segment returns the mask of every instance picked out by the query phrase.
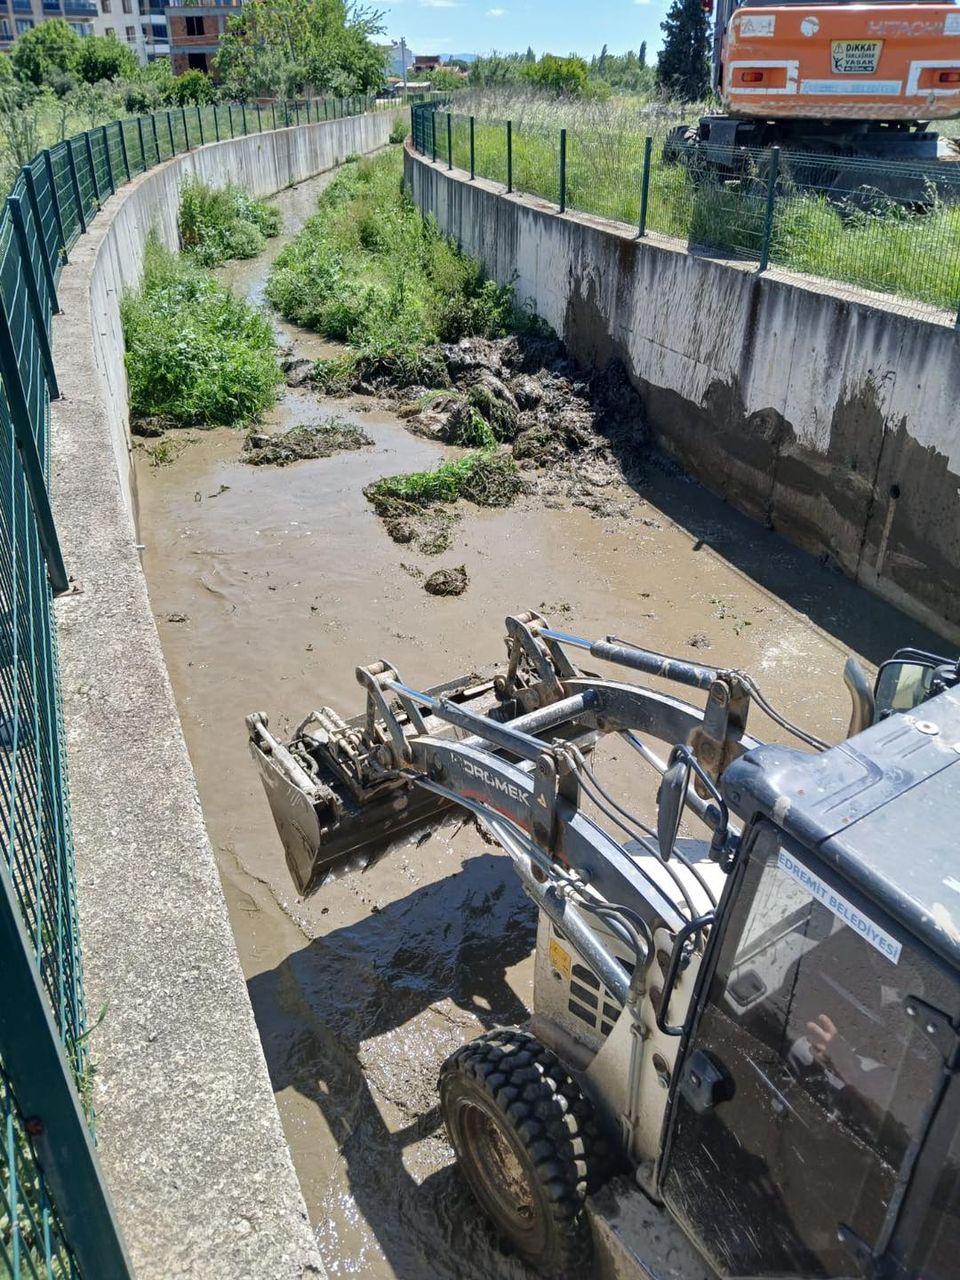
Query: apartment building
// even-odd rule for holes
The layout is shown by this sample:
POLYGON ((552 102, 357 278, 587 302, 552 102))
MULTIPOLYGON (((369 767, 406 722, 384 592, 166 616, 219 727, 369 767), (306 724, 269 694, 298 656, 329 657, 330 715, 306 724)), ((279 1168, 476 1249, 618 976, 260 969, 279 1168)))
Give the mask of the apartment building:
POLYGON ((166 14, 169 31, 170 54, 175 75, 179 75, 188 70, 210 71, 227 23, 231 15, 239 12, 242 0, 200 0, 199 3, 167 5, 166 14))
MULTIPOLYGON (((0 0, 0 51, 8 51, 17 37, 46 20, 54 18, 64 19, 80 35, 105 34, 109 24, 100 7, 102 0, 0 0)), ((134 5, 135 0, 107 0, 108 5, 112 3, 134 5)))

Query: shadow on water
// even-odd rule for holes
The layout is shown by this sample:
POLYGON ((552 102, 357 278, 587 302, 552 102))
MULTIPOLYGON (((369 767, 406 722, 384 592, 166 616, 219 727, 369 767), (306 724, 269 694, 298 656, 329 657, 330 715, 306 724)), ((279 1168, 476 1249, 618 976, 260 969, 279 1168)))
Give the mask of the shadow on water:
POLYGON ((318 1235, 328 1269, 413 1280, 435 1277, 527 1277, 526 1267, 499 1252, 495 1238, 454 1167, 446 1143, 436 1095, 437 1069, 477 1019, 484 1028, 523 1022, 528 1012, 507 981, 507 970, 529 958, 535 939, 536 916, 504 855, 484 854, 467 859, 461 871, 418 889, 364 919, 323 936, 247 983, 275 1092, 292 1088, 319 1108, 344 1161, 349 1202, 335 1192, 322 1205, 318 1235), (384 1261, 371 1257, 366 1231, 372 1234, 384 1261))
MULTIPOLYGON (((610 441, 630 486, 692 536, 691 557, 708 547, 758 585, 805 616, 843 644, 878 665, 899 647, 913 646, 949 655, 956 646, 817 558, 788 542, 784 537, 730 506, 656 451, 639 458, 635 450, 626 451, 610 441)), ((678 563, 677 574, 682 577, 685 567, 678 563)))

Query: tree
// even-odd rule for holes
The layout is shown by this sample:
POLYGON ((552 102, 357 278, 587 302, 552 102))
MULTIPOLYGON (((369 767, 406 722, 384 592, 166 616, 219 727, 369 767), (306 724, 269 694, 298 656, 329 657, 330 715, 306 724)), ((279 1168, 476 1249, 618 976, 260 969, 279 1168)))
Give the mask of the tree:
POLYGON ((524 56, 524 61, 529 64, 532 64, 536 62, 536 56, 534 50, 529 45, 524 56))
POLYGON ((647 65, 647 41, 641 42, 638 54, 638 60, 640 69, 646 69, 647 65))
POLYGON ((523 77, 536 87, 560 94, 571 96, 581 96, 587 87, 588 69, 586 62, 581 58, 574 56, 562 58, 546 53, 536 64, 524 64, 522 71, 523 77))
POLYGON ((596 61, 596 70, 599 76, 603 77, 605 72, 608 56, 608 47, 605 42, 596 61))
POLYGON ((133 52, 114 36, 89 36, 81 39, 75 68, 82 81, 90 84, 119 79, 130 79, 137 75, 139 65, 133 52))
POLYGON ((54 78, 76 72, 79 59, 82 40, 63 19, 50 19, 27 31, 17 39, 10 56, 16 77, 23 83, 28 83, 38 86, 51 82, 54 78))
POLYGON ((657 81, 662 90, 684 101, 695 101, 705 98, 709 89, 709 75, 707 58, 709 34, 708 17, 701 0, 674 0, 661 26, 665 36, 657 67, 657 81))
POLYGON ((190 69, 172 80, 172 98, 179 106, 192 105, 203 105, 213 102, 217 96, 217 89, 210 77, 198 69, 190 69))
POLYGON ((292 97, 310 87, 321 93, 343 95, 374 90, 381 86, 385 70, 385 51, 371 39, 385 30, 381 12, 342 0, 248 0, 239 14, 230 18, 216 61, 228 95, 239 98, 281 94, 292 97))

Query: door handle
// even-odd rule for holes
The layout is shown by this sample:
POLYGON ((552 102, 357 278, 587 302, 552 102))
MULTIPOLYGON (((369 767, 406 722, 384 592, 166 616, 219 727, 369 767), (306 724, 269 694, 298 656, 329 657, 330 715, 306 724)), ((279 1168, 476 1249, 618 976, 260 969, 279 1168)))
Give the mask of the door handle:
POLYGON ((721 1062, 706 1050, 696 1049, 688 1058, 683 1067, 680 1084, 680 1093, 695 1112, 702 1115, 710 1111, 721 1102, 729 1100, 733 1096, 734 1088, 732 1079, 721 1062))

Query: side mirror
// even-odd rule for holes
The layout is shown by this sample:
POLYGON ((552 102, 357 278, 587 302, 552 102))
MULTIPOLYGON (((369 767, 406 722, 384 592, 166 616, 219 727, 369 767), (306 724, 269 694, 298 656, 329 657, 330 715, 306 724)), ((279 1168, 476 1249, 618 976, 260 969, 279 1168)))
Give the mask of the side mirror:
POLYGON ((659 854, 664 862, 668 861, 675 847, 688 790, 692 766, 689 756, 684 750, 675 748, 672 754, 672 761, 662 778, 658 796, 657 834, 659 854))
POLYGON ((847 732, 847 738, 853 737, 874 723, 875 715, 875 701, 865 673, 854 657, 850 656, 845 663, 843 675, 844 682, 850 694, 852 704, 850 721, 847 732))
POLYGON ((913 661, 903 661, 894 659, 883 664, 879 670, 874 693, 877 720, 883 719, 892 713, 910 711, 924 701, 929 695, 936 668, 913 661))

